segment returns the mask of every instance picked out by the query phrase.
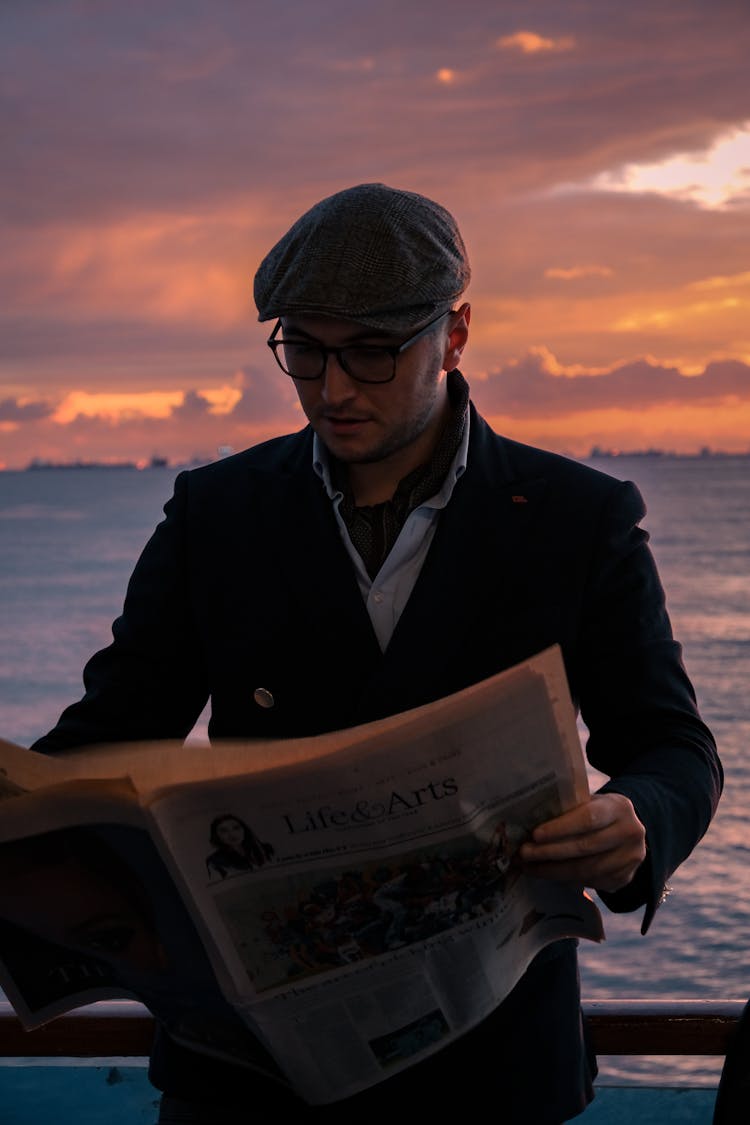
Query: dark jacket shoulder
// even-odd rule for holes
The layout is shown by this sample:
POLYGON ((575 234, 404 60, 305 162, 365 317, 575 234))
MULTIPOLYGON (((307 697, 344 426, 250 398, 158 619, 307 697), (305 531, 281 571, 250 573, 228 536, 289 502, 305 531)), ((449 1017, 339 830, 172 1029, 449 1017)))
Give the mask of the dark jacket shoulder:
POLYGON ((187 471, 183 476, 193 485, 208 488, 219 486, 228 481, 256 472, 283 475, 291 475, 302 469, 309 469, 312 462, 312 448, 313 436, 311 428, 307 426, 301 431, 273 438, 215 462, 187 471))
POLYGON ((516 441, 495 432, 472 407, 470 449, 466 478, 476 484, 484 480, 487 485, 500 485, 512 491, 515 486, 522 495, 527 487, 545 495, 548 507, 559 507, 559 512, 575 512, 576 519, 587 522, 613 500, 627 507, 627 515, 634 525, 645 515, 646 507, 636 486, 568 457, 516 441))
POLYGON ((470 448, 478 456, 484 458, 494 452, 508 481, 538 477, 578 484, 584 483, 593 489, 607 491, 621 483, 619 479, 570 457, 541 448, 522 443, 495 432, 481 415, 472 409, 471 422, 471 439, 470 448))

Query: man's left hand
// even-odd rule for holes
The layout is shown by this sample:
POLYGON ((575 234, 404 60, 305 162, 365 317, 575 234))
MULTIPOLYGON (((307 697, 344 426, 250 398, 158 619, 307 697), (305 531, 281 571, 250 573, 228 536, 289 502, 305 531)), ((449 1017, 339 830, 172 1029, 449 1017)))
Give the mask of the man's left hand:
POLYGON ((573 882, 607 892, 619 891, 630 882, 646 855, 645 828, 636 815, 632 802, 621 793, 600 793, 558 817, 538 825, 533 831, 531 839, 522 845, 520 853, 526 872, 532 876, 566 882, 573 882))

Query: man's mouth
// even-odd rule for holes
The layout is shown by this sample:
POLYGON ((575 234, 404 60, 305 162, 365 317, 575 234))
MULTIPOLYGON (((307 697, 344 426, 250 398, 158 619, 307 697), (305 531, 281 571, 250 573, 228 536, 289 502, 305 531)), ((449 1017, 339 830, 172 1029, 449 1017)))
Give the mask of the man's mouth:
POLYGON ((323 414, 322 421, 333 430, 340 433, 353 431, 365 425, 368 419, 364 417, 345 415, 341 415, 323 414))

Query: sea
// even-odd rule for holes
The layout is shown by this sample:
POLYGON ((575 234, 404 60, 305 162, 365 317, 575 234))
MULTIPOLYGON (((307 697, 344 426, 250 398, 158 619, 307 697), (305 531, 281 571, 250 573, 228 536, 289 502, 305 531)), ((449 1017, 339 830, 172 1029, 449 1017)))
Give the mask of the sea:
MULTIPOLYGON (((606 941, 599 946, 584 942, 580 950, 582 994, 589 999, 746 999, 750 994, 750 822, 750 537, 750 457, 705 456, 690 458, 655 454, 594 458, 588 463, 619 478, 636 482, 649 508, 645 521, 664 584, 675 633, 681 643, 703 716, 715 733, 726 772, 726 788, 718 815, 701 844, 670 881, 672 890, 646 937, 640 936, 640 915, 604 915, 606 941)), ((176 470, 165 468, 49 468, 0 472, 0 736, 27 746, 53 725, 63 707, 81 694, 81 667, 89 655, 109 641, 111 620, 119 613, 128 576, 141 548, 161 516, 176 470)), ((605 1081, 670 1080, 692 1084, 713 1084, 721 1060, 604 1059, 605 1081)), ((191 737, 206 738, 205 714, 191 737)))

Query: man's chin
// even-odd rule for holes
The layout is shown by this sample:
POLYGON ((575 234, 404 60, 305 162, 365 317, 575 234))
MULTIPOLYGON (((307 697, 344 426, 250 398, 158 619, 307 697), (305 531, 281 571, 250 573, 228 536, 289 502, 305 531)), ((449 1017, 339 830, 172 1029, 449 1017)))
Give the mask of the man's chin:
POLYGON ((389 455, 389 450, 380 446, 366 443, 360 438, 326 432, 324 426, 318 435, 330 453, 339 461, 346 464, 366 464, 377 463, 389 455))
POLYGON ((361 451, 345 448, 347 447, 340 448, 339 443, 333 442, 331 443, 324 443, 332 455, 341 463, 355 465, 373 464, 382 461, 387 455, 375 450, 367 450, 361 451))

